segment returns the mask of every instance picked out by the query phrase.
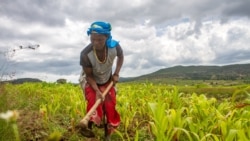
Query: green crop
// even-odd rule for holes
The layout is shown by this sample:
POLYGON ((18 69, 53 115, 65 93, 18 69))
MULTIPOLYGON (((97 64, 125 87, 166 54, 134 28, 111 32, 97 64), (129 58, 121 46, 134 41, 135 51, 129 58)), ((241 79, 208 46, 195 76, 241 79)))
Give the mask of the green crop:
MULTIPOLYGON (((185 141, 243 141, 250 140, 250 103, 249 86, 219 87, 202 87, 197 88, 186 86, 171 86, 146 82, 147 83, 117 83, 117 108, 121 117, 121 124, 115 131, 111 138, 116 141, 170 141, 174 140, 185 141), (220 93, 221 89, 225 95, 220 93)), ((46 140, 50 139, 79 140, 87 140, 73 129, 69 131, 69 127, 74 126, 86 115, 86 102, 80 86, 71 84, 41 83, 23 83, 25 84, 15 85, 10 84, 0 85, 0 113, 4 117, 0 118, 0 141, 13 140, 46 140), (8 111, 16 111, 20 114, 15 122, 9 122, 3 115, 8 111)), ((96 134, 97 141, 103 138, 103 129, 94 128, 93 130, 96 134)))

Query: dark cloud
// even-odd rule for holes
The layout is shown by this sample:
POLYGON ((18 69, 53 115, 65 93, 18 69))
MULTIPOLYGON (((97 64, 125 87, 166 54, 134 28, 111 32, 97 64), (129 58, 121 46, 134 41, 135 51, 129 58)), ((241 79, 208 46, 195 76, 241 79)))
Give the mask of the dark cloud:
POLYGON ((176 19, 189 18, 196 21, 200 21, 206 17, 220 17, 243 16, 250 17, 250 11, 248 7, 250 7, 250 2, 247 0, 236 0, 238 1, 224 0, 219 1, 211 0, 202 0, 204 1, 197 0, 186 2, 181 1, 155 0, 141 1, 141 4, 132 3, 128 1, 119 1, 111 0, 107 1, 97 0, 88 0, 84 1, 80 0, 62 1, 56 1, 44 0, 40 1, 26 0, 21 1, 17 0, 2 0, 1 3, 1 7, 0 14, 5 15, 12 19, 16 21, 25 22, 37 22, 52 26, 59 25, 57 26, 64 25, 65 18, 68 18, 79 21, 89 21, 89 22, 100 19, 109 21, 116 26, 122 25, 124 26, 128 25, 132 26, 135 23, 143 23, 145 20, 150 19, 153 25, 163 25, 168 23, 168 21, 176 19))
POLYGON ((225 6, 223 10, 222 8, 222 14, 226 16, 245 16, 249 18, 250 16, 250 8, 249 10, 250 5, 250 1, 248 0, 243 0, 231 1, 229 0, 225 2, 225 6))
POLYGON ((238 50, 239 51, 235 50, 237 51, 226 52, 228 53, 218 55, 215 60, 214 59, 212 63, 217 64, 232 64, 236 63, 236 64, 242 61, 242 60, 249 61, 250 61, 250 56, 249 58, 250 51, 246 51, 238 50))
MULTIPOLYGON (((113 31, 112 35, 116 35, 115 39, 119 40, 125 55, 124 70, 130 70, 129 74, 135 71, 138 74, 146 73, 155 69, 160 68, 169 67, 175 65, 202 64, 206 63, 221 64, 250 60, 249 55, 249 30, 245 25, 249 23, 250 11, 250 0, 239 0, 235 1, 227 0, 194 0, 186 2, 179 0, 158 0, 124 1, 110 0, 106 1, 100 0, 77 0, 63 1, 57 0, 53 1, 49 0, 1 0, 0 9, 0 20, 2 24, 0 26, 0 45, 1 51, 10 47, 19 47, 20 45, 41 44, 40 50, 34 52, 26 51, 21 51, 10 59, 5 57, 1 54, 0 59, 1 63, 6 62, 10 63, 9 69, 16 70, 23 73, 33 72, 40 73, 48 73, 52 75, 66 75, 77 74, 80 70, 79 59, 80 51, 89 43, 89 39, 86 35, 86 31, 92 21, 99 20, 103 20, 111 22, 113 27, 113 31), (245 18, 246 23, 239 21, 239 25, 232 24, 231 22, 242 18, 245 18), (206 21, 217 22, 206 25, 206 21)), ((129 72, 123 72, 124 75, 129 72)))
MULTIPOLYGON (((46 37, 48 36, 42 33, 37 32, 33 32, 29 34, 20 32, 20 30, 14 28, 17 28, 15 27, 10 28, 2 27, 0 25, 0 37, 1 39, 9 42, 10 43, 11 41, 18 40, 36 40, 40 38, 46 37)), ((29 29, 29 27, 22 27, 22 29, 29 29)))
POLYGON ((32 72, 39 73, 48 72, 51 74, 58 75, 56 74, 64 75, 68 75, 73 73, 80 69, 80 66, 77 64, 79 63, 72 60, 63 60, 49 59, 39 62, 35 62, 31 60, 31 61, 20 62, 16 62, 14 66, 12 66, 13 69, 17 68, 18 70, 18 72, 27 72, 25 73, 32 72))
POLYGON ((11 19, 15 21, 25 22, 30 23, 44 23, 44 24, 53 26, 56 25, 62 25, 64 24, 64 20, 63 11, 61 11, 60 4, 55 1, 45 0, 41 1, 25 0, 20 1, 18 0, 8 1, 10 0, 5 0, 1 1, 1 9, 0 14, 3 15, 7 16, 11 19))

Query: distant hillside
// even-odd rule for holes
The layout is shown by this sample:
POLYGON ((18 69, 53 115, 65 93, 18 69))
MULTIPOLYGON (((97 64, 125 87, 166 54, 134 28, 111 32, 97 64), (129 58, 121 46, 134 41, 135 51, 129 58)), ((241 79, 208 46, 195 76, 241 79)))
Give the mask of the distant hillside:
POLYGON ((176 66, 159 70, 155 72, 137 77, 132 78, 122 79, 122 81, 131 81, 152 80, 170 79, 189 80, 239 80, 237 79, 246 80, 250 80, 250 64, 233 64, 235 65, 215 66, 176 66))
MULTIPOLYGON (((176 66, 168 68, 158 70, 158 71, 148 74, 136 77, 134 77, 120 78, 120 82, 143 81, 148 81, 146 80, 155 81, 164 81, 169 79, 182 80, 243 80, 247 82, 248 83, 250 83, 250 64, 232 64, 234 65, 216 66, 176 66)), ((21 79, 17 79, 9 81, 2 81, 1 83, 9 82, 15 84, 20 84, 26 82, 42 82, 41 80, 34 78, 19 78, 21 79)))
POLYGON ((18 78, 20 79, 16 79, 7 81, 2 81, 2 83, 8 83, 17 84, 21 84, 27 82, 33 82, 31 83, 38 82, 43 82, 41 80, 34 78, 18 78))

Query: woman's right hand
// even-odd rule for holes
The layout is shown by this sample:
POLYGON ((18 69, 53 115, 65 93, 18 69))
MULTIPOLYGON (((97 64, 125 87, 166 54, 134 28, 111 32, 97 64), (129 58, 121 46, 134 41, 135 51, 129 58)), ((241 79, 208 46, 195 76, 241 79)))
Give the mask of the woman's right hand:
POLYGON ((101 99, 103 102, 104 100, 104 98, 101 91, 99 90, 97 90, 96 93, 96 100, 101 99))

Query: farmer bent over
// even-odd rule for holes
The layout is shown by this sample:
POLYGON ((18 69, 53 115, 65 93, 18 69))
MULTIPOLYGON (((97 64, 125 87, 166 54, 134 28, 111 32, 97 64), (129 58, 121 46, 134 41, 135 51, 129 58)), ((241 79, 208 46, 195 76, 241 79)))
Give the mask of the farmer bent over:
POLYGON ((81 120, 78 126, 80 127, 82 135, 89 137, 94 137, 94 134, 91 130, 93 122, 98 126, 102 126, 102 119, 106 117, 105 131, 106 131, 105 135, 108 139, 114 128, 116 128, 120 123, 120 116, 115 107, 116 105, 116 91, 114 87, 115 83, 117 83, 119 79, 119 73, 123 63, 123 51, 121 47, 118 42, 112 39, 111 32, 111 25, 106 22, 98 21, 91 24, 90 28, 88 29, 87 33, 90 37, 90 43, 82 51, 80 55, 80 64, 83 70, 82 72, 82 76, 80 79, 80 83, 82 88, 84 92, 85 98, 87 101, 87 113, 95 103, 97 99, 101 98, 102 100, 101 104, 97 108, 91 116, 86 127, 81 120), (112 80, 114 85, 113 85, 105 97, 102 97, 102 92, 104 91, 112 80), (112 68, 114 61, 117 56, 117 60, 115 65, 114 72, 112 72, 112 68))

